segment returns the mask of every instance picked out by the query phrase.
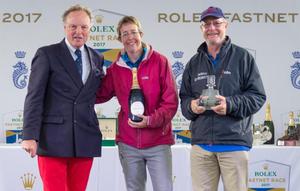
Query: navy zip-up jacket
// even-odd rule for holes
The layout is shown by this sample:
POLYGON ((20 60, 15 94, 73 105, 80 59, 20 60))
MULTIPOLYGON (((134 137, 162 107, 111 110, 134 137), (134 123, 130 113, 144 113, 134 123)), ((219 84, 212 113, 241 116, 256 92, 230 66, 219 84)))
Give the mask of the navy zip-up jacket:
POLYGON ((257 66, 253 57, 248 51, 232 43, 228 35, 219 53, 220 59, 220 65, 216 71, 213 70, 212 64, 208 56, 206 42, 202 43, 198 49, 197 54, 194 55, 187 64, 183 75, 181 89, 180 88, 181 109, 184 116, 191 121, 190 128, 192 132, 191 144, 210 144, 239 145, 251 147, 253 139, 251 130, 253 118, 253 114, 257 112, 265 103, 266 97, 263 85, 257 66), (207 75, 216 75, 216 89, 218 89, 220 94, 226 98, 227 110, 225 116, 219 115, 210 110, 198 115, 192 112, 190 105, 192 99, 197 99, 201 94, 202 90, 207 88, 207 75))

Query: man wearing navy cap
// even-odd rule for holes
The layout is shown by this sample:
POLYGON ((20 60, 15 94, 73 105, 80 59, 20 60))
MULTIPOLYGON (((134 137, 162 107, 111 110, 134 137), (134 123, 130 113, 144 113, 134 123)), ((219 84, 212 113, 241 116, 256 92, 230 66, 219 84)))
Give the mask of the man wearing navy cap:
POLYGON ((185 68, 180 91, 181 105, 182 112, 185 117, 191 121, 190 128, 192 132, 191 167, 192 182, 194 191, 217 191, 220 177, 222 177, 225 191, 246 191, 248 179, 248 152, 251 148, 253 139, 251 129, 253 116, 264 104, 266 97, 262 81, 257 66, 253 57, 248 51, 232 43, 230 38, 226 34, 228 24, 221 9, 216 7, 210 7, 201 14, 201 30, 205 41, 199 47, 196 54, 190 59, 185 68), (210 85, 214 88, 212 92, 219 92, 214 96, 211 97, 209 102, 208 96, 203 96, 203 90, 207 91, 210 85), (214 79, 212 82, 207 79, 214 79))

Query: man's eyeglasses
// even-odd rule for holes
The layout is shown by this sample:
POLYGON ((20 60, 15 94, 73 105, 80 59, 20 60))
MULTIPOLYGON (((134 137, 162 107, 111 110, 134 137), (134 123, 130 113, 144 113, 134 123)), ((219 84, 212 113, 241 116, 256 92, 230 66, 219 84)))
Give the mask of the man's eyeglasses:
POLYGON ((210 22, 206 23, 204 22, 200 25, 203 27, 206 29, 207 29, 212 25, 216 28, 220 28, 221 27, 223 23, 226 23, 223 21, 212 21, 214 22, 210 22))
POLYGON ((121 35, 122 38, 127 38, 131 35, 135 37, 139 35, 137 34, 141 34, 140 33, 139 31, 133 31, 129 32, 123 32, 121 35))

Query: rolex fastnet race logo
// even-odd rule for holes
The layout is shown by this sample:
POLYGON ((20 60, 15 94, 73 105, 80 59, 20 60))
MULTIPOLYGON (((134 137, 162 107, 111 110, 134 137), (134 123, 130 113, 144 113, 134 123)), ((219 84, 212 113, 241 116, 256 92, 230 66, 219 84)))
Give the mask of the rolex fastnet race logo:
POLYGON ((120 42, 118 41, 117 28, 117 24, 122 17, 126 15, 119 13, 113 11, 101 9, 96 9, 92 11, 93 18, 92 16, 92 22, 93 24, 90 30, 90 34, 88 43, 95 49, 109 49, 114 48, 120 46, 120 42))
POLYGON ((104 58, 104 65, 103 69, 106 74, 106 70, 112 63, 116 58, 120 50, 121 43, 118 40, 117 28, 117 24, 122 17, 126 15, 119 13, 113 11, 101 9, 96 9, 92 11, 93 17, 92 19, 93 25, 90 30, 90 34, 88 43, 92 47, 99 52, 103 54, 104 58))
POLYGON ((298 51, 296 51, 292 53, 294 59, 296 59, 295 63, 291 66, 292 71, 291 72, 291 76, 290 74, 292 84, 294 88, 299 89, 300 89, 300 61, 299 63, 300 56, 300 52, 298 51))
POLYGON ((25 88, 27 86, 28 74, 28 69, 24 61, 22 60, 25 58, 26 52, 24 51, 16 51, 15 54, 16 58, 18 58, 19 59, 15 65, 13 65, 13 77, 12 75, 14 85, 16 88, 21 89, 25 88))
POLYGON ((288 191, 290 186, 290 176, 291 166, 286 164, 283 164, 278 162, 267 160, 261 160, 263 161, 258 161, 252 162, 249 164, 248 183, 248 191, 288 191))
POLYGON ((2 126, 4 127, 6 138, 6 143, 21 143, 22 139, 23 120, 23 111, 21 110, 16 110, 18 111, 13 111, 6 113, 2 116, 3 120, 3 122, 2 126))

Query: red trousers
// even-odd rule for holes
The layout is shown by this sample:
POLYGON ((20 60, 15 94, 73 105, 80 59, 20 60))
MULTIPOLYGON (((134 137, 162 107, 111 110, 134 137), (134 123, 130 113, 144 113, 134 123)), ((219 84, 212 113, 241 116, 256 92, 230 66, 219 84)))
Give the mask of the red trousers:
POLYGON ((89 177, 90 171, 92 166, 93 158, 83 158, 61 157, 52 157, 38 156, 38 162, 39 170, 43 183, 43 190, 46 191, 85 191, 89 177))

